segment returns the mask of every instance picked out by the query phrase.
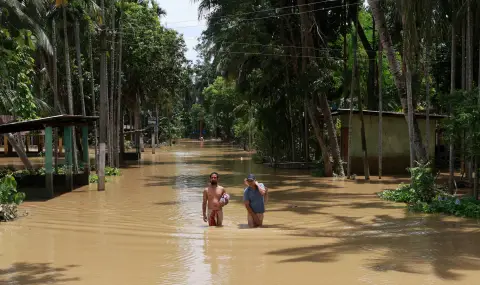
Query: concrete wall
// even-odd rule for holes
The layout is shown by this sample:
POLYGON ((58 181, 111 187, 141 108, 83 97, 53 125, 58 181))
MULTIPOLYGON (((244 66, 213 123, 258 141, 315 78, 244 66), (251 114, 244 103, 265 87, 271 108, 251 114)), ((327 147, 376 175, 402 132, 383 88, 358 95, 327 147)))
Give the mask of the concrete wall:
MULTIPOLYGON (((382 174, 407 174, 406 168, 409 167, 409 143, 408 124, 403 116, 393 117, 387 117, 383 117, 382 138, 383 139, 382 148, 383 157, 382 164, 382 174)), ((378 174, 378 116, 364 115, 365 127, 370 174, 374 175, 378 174)), ((352 172, 358 174, 363 174, 363 157, 361 141, 361 124, 359 114, 354 114, 352 121, 352 172)), ((431 158, 434 158, 435 152, 435 138, 436 120, 430 119, 430 125, 429 154, 431 158)), ((423 118, 417 118, 423 142, 425 140, 426 126, 426 120, 423 118)), ((342 127, 348 128, 348 114, 343 114, 340 116, 342 123, 342 127)), ((348 146, 348 143, 342 142, 343 147, 348 146)), ((342 136, 342 140, 344 139, 348 140, 348 136, 342 136)), ((346 156, 346 150, 341 154, 346 156)))

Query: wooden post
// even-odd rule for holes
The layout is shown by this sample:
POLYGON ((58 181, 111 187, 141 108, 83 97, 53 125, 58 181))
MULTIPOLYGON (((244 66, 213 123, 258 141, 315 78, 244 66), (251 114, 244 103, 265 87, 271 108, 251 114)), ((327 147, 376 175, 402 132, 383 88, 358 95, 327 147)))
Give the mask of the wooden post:
POLYGON ((30 136, 27 134, 25 135, 25 139, 26 153, 30 152, 29 151, 30 139, 30 136))
POLYGON ((72 133, 72 128, 70 127, 64 127, 64 141, 65 155, 66 177, 66 188, 68 191, 72 191, 73 189, 72 165, 72 133))
POLYGON ((44 136, 43 136, 40 134, 39 133, 38 140, 39 140, 38 145, 38 152, 42 152, 43 151, 44 143, 44 136))
POLYGON ((84 172, 87 176, 88 177, 90 173, 90 162, 89 157, 88 138, 88 126, 83 126, 82 129, 82 140, 83 154, 84 168, 84 172))
POLYGON ((46 142, 45 149, 45 168, 46 186, 48 197, 51 198, 54 196, 53 177, 53 142, 52 127, 47 127, 45 130, 45 138, 46 142))
POLYGON ((63 152, 63 138, 61 137, 59 137, 58 142, 58 152, 59 154, 63 152))
POLYGON ((155 149, 156 145, 155 138, 155 134, 153 131, 151 137, 152 150, 152 154, 155 154, 155 149))
POLYGON ((5 157, 9 152, 8 146, 9 148, 8 140, 8 136, 6 135, 4 135, 4 151, 5 157))

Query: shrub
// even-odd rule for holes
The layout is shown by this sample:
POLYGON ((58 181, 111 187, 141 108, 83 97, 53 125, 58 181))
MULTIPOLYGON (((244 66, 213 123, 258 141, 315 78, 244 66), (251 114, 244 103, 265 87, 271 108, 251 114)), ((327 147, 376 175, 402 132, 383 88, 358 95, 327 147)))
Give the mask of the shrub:
POLYGON ((410 169, 412 184, 407 184, 401 183, 396 190, 387 190, 377 193, 379 197, 384 200, 406 203, 411 211, 427 213, 440 213, 462 217, 473 218, 480 218, 480 202, 471 197, 466 197, 460 198, 449 194, 444 191, 445 187, 435 184, 435 178, 428 164, 418 164, 418 167, 410 169))
POLYGON ((96 174, 90 174, 89 177, 89 183, 98 183, 98 175, 96 174))
POLYGON ((325 175, 324 165, 323 161, 319 161, 315 163, 314 167, 311 172, 311 175, 315 177, 324 177, 325 175))
POLYGON ((417 162, 417 167, 409 168, 409 172, 411 173, 411 184, 412 192, 414 196, 414 201, 419 201, 428 203, 432 201, 435 196, 435 177, 433 173, 431 168, 429 167, 430 163, 425 163, 425 164, 417 162))
POLYGON ((415 196, 414 191, 411 187, 411 186, 407 184, 401 183, 397 188, 393 190, 391 189, 380 192, 378 195, 381 199, 389 201, 408 203, 411 203, 415 201, 415 196))
POLYGON ((253 155, 252 153, 251 160, 256 164, 261 164, 265 162, 263 155, 262 155, 258 153, 254 153, 253 155))
POLYGON ((472 197, 465 197, 461 198, 452 196, 443 195, 439 195, 436 199, 433 199, 431 203, 419 202, 412 204, 408 206, 410 210, 418 212, 431 213, 443 213, 448 215, 452 215, 460 217, 473 218, 480 219, 480 201, 476 200, 472 197))
POLYGON ((17 184, 15 178, 11 175, 7 175, 0 179, 0 221, 7 221, 15 219, 17 216, 17 206, 23 202, 25 198, 25 193, 21 192, 17 192, 17 184))
POLYGON ((120 170, 121 169, 110 167, 106 166, 108 167, 105 167, 105 176, 119 176, 121 175, 120 170))
POLYGON ((438 191, 438 187, 435 183, 435 178, 429 165, 429 163, 424 164, 420 163, 417 163, 418 166, 413 168, 408 169, 411 174, 411 184, 407 184, 401 183, 396 190, 386 190, 379 193, 378 195, 381 199, 398 202, 403 202, 408 204, 420 202, 430 203, 433 199, 438 191))
MULTIPOLYGON (((116 168, 108 167, 109 166, 105 167, 105 175, 106 177, 111 176, 120 176, 121 174, 120 169, 116 168)), ((90 174, 89 177, 89 183, 98 183, 98 175, 96 174, 90 174)), ((105 182, 108 182, 108 179, 105 179, 105 182)))

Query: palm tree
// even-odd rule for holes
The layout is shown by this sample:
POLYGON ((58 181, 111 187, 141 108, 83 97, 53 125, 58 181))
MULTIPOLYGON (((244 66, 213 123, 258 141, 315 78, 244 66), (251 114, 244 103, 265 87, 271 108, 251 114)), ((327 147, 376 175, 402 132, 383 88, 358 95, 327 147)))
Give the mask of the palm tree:
POLYGON ((45 9, 45 0, 35 0, 29 1, 25 4, 20 3, 19 1, 5 0, 0 0, 0 8, 4 8, 13 13, 17 17, 18 21, 14 23, 14 26, 18 28, 24 26, 30 29, 37 39, 37 44, 45 50, 48 54, 53 55, 53 49, 49 39, 45 32, 42 28, 40 24, 34 21, 25 11, 27 7, 25 5, 31 5, 33 5, 38 14, 44 13, 45 9))

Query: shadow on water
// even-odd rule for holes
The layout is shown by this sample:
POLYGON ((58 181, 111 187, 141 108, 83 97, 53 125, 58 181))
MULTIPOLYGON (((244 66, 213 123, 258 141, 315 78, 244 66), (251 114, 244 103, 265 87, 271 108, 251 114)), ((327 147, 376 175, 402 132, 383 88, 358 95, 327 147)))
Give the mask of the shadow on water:
POLYGON ((366 258, 364 266, 374 271, 384 272, 393 271, 416 274, 429 274, 429 272, 423 272, 419 269, 418 264, 427 264, 431 265, 435 274, 442 279, 451 280, 460 280, 462 275, 453 271, 460 270, 477 270, 480 266, 480 247, 475 244, 480 238, 480 231, 461 231, 470 228, 478 228, 478 222, 471 221, 454 222, 443 216, 425 216, 411 215, 404 218, 398 218, 387 215, 376 215, 369 221, 363 222, 351 217, 330 215, 334 218, 346 225, 349 229, 341 228, 325 230, 314 229, 282 228, 286 230, 295 230, 294 236, 322 238, 338 238, 336 242, 305 247, 295 247, 267 252, 268 254, 287 257, 281 263, 296 262, 336 262, 341 255, 369 252, 377 253, 373 256, 379 256, 378 253, 383 253, 377 258, 366 258))
POLYGON ((12 284, 33 285, 56 284, 62 284, 75 281, 80 281, 80 278, 76 277, 72 277, 66 278, 64 273, 66 273, 69 269, 77 267, 77 265, 71 265, 63 267, 54 267, 49 263, 32 263, 18 262, 13 264, 8 268, 4 269, 0 269, 0 284, 12 284))
MULTIPOLYGON (((236 189, 231 201, 240 202, 242 198, 243 178, 248 174, 249 166, 259 181, 270 187, 268 211, 273 216, 285 211, 287 218, 299 217, 305 221, 307 214, 312 222, 333 221, 332 226, 307 223, 278 223, 266 224, 263 228, 271 228, 280 230, 287 235, 300 238, 314 238, 312 246, 291 246, 281 249, 271 249, 265 254, 282 258, 279 263, 309 262, 319 263, 336 262, 353 254, 363 258, 361 266, 375 272, 396 272, 412 274, 430 274, 423 265, 429 265, 437 277, 447 280, 461 280, 463 275, 460 271, 471 271, 480 269, 480 247, 475 244, 480 238, 477 222, 438 215, 422 215, 399 211, 405 205, 382 201, 374 194, 384 188, 394 188, 399 183, 408 180, 403 177, 390 177, 380 180, 335 181, 328 178, 314 178, 306 171, 275 169, 247 162, 239 163, 243 153, 231 151, 226 154, 221 152, 217 155, 181 158, 174 162, 142 162, 152 165, 169 165, 179 168, 178 175, 168 176, 159 174, 147 177, 145 187, 157 187, 168 186, 201 195, 201 189, 207 185, 209 174, 199 175, 198 167, 217 170, 220 174, 220 184, 228 189, 236 189)), ((160 206, 180 205, 183 201, 163 201, 154 204, 160 206)), ((252 229, 244 222, 237 225, 238 229, 262 230, 252 229)), ((218 148, 217 144, 208 146, 218 148)))

